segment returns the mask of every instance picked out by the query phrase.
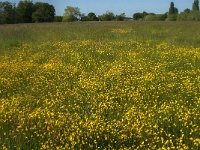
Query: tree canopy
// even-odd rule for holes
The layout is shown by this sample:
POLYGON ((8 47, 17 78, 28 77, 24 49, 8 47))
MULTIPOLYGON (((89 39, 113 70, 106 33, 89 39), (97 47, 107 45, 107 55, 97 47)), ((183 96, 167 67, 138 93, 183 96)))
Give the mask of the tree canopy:
POLYGON ((199 0, 194 0, 194 2, 192 8, 193 11, 199 11, 199 0))
MULTIPOLYGON (((79 7, 68 6, 65 8, 63 16, 55 16, 55 10, 54 6, 47 3, 41 2, 35 2, 34 4, 32 0, 20 0, 18 4, 12 3, 8 1, 0 1, 0 24, 24 23, 43 22, 54 22, 52 21, 59 22, 64 21, 68 22, 79 21, 113 21, 111 20, 121 21, 126 20, 131 18, 126 18, 126 14, 124 13, 118 14, 120 15, 115 15, 113 12, 109 11, 106 12, 101 15, 97 16, 94 12, 89 12, 86 16, 83 12, 82 14, 79 7)), ((168 21, 183 20, 191 20, 200 21, 199 0, 195 0, 192 4, 192 8, 190 9, 186 9, 182 12, 179 13, 178 8, 176 8, 174 2, 171 2, 170 5, 168 12, 167 12, 163 14, 159 14, 149 13, 145 11, 141 12, 134 13, 132 18, 134 19, 132 20, 144 20, 151 21, 158 20, 162 21, 166 20, 168 21)))
POLYGON ((175 7, 174 2, 171 2, 169 10, 169 14, 178 14, 178 9, 175 7))
POLYGON ((32 15, 33 21, 36 22, 52 22, 54 21, 55 11, 54 6, 52 5, 47 4, 49 3, 36 2, 38 3, 35 3, 34 7, 34 11, 32 15))
POLYGON ((4 24, 6 23, 10 24, 11 23, 15 23, 16 18, 15 17, 15 10, 13 6, 10 2, 0 2, 0 24, 4 24))
POLYGON ((88 21, 98 21, 99 20, 96 15, 95 13, 91 12, 89 13, 88 13, 87 17, 88 21))
POLYGON ((65 22, 69 22, 76 21, 80 18, 81 14, 80 9, 77 7, 67 6, 64 13, 63 17, 63 21, 65 22))
POLYGON ((32 21, 33 5, 35 5, 31 2, 33 1, 25 0, 24 1, 20 1, 17 7, 18 18, 18 22, 29 23, 33 22, 32 21))
POLYGON ((115 19, 115 16, 113 12, 109 11, 108 11, 100 16, 99 17, 101 21, 111 21, 115 19))
POLYGON ((0 2, 0 24, 11 23, 24 23, 41 22, 50 22, 54 21, 55 11, 55 10, 54 6, 47 3, 40 2, 34 3, 30 0, 21 0, 16 7, 14 3, 7 2, 9 1, 4 2, 0 2))

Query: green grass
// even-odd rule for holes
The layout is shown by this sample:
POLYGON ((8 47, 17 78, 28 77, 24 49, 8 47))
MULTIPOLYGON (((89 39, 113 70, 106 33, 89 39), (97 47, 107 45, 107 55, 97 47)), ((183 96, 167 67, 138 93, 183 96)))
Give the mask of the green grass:
POLYGON ((79 22, 75 23, 55 23, 47 24, 49 23, 39 24, 28 24, 6 25, 0 25, 0 49, 9 48, 7 47, 19 45, 23 42, 27 42, 32 43, 50 40, 50 41, 59 40, 69 41, 78 39, 79 40, 84 39, 107 40, 117 39, 122 40, 126 40, 144 41, 148 40, 157 41, 164 41, 171 44, 196 47, 200 46, 200 33, 199 29, 200 23, 198 22, 79 22), (108 32, 108 30, 114 28, 128 28, 133 29, 131 33, 127 35, 119 35, 113 34, 108 32))

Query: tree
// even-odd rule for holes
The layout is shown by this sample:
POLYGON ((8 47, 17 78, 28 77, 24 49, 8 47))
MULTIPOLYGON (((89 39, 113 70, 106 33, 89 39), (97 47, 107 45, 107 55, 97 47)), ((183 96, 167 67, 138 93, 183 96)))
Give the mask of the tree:
POLYGON ((88 12, 87 19, 89 21, 98 21, 99 20, 96 15, 95 13, 91 12, 89 14, 88 12))
POLYGON ((144 11, 142 13, 138 13, 140 12, 134 14, 133 17, 134 20, 142 20, 148 15, 150 14, 144 11))
POLYGON ((123 13, 119 15, 116 15, 116 20, 119 21, 124 21, 126 17, 125 13, 123 13))
POLYGON ((15 11, 14 7, 11 2, 5 1, 7 2, 0 2, 0 24, 4 24, 6 23, 10 24, 11 23, 15 23, 16 18, 15 17, 15 11))
POLYGON ((113 12, 107 11, 107 12, 100 16, 99 17, 100 20, 103 21, 111 21, 115 19, 115 16, 113 12))
POLYGON ((178 14, 178 9, 174 6, 174 2, 172 2, 170 3, 169 14, 178 14))
POLYGON ((182 21, 190 20, 188 19, 191 17, 189 17, 191 13, 191 10, 188 8, 186 9, 178 15, 177 20, 182 21))
POLYGON ((195 21, 200 21, 200 13, 197 11, 192 11, 192 12, 188 14, 188 19, 186 20, 195 21))
POLYGON ((84 13, 80 15, 80 21, 88 21, 88 18, 84 13))
POLYGON ((165 20, 169 21, 173 21, 177 20, 178 12, 178 10, 175 6, 173 1, 172 3, 171 1, 170 6, 167 19, 165 20))
POLYGON ((20 1, 17 7, 17 12, 19 16, 19 22, 27 23, 31 23, 32 21, 32 14, 34 10, 33 9, 33 5, 32 1, 28 0, 23 0, 25 1, 20 1))
POLYGON ((141 13, 136 13, 133 15, 133 19, 136 20, 142 19, 143 17, 141 13))
POLYGON ((187 8, 182 12, 186 13, 190 13, 192 11, 188 8, 187 8))
POLYGON ((71 22, 76 21, 80 19, 81 15, 80 9, 77 7, 67 6, 64 13, 63 17, 63 21, 66 22, 71 22))
POLYGON ((199 0, 194 0, 194 2, 192 8, 193 11, 199 11, 199 0))
POLYGON ((33 22, 53 22, 54 20, 55 14, 55 10, 54 6, 47 3, 39 2, 38 2, 34 4, 34 11, 32 15, 33 22))
POLYGON ((160 16, 160 20, 163 21, 165 21, 167 19, 167 15, 168 13, 167 12, 165 13, 160 16))
POLYGON ((175 12, 174 2, 172 2, 170 3, 169 14, 174 14, 175 12))

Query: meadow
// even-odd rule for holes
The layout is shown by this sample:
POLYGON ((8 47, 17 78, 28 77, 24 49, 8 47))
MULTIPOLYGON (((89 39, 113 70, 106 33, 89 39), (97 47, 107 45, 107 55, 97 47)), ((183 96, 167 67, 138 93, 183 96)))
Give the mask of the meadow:
POLYGON ((200 22, 84 22, 77 22, 73 23, 54 23, 32 24, 0 25, 0 149, 4 150, 37 149, 119 149, 169 149, 198 150, 200 146, 200 32, 200 22))

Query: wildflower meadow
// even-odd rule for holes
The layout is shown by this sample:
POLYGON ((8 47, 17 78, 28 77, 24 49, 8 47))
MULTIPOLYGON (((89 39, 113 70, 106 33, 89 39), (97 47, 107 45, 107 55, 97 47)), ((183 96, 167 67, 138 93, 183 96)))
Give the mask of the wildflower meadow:
POLYGON ((200 44, 199 22, 188 22, 184 24, 180 22, 169 22, 165 23, 159 22, 89 22, 85 23, 77 22, 75 23, 64 23, 4 25, 0 26, 0 145, 0 149, 5 150, 34 149, 55 149, 59 150, 70 149, 153 149, 169 149, 198 150, 200 145, 200 44))

